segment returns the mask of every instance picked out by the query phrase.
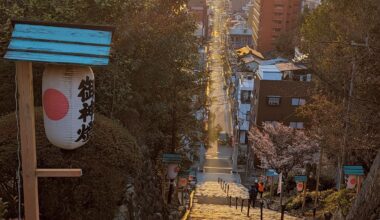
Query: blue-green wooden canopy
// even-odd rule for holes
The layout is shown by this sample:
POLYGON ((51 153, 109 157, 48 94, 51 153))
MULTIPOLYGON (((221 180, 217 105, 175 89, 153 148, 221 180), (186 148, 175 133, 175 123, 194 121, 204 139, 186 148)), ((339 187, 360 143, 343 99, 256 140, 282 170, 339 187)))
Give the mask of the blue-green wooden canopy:
POLYGON ((266 172, 266 176, 270 176, 270 177, 274 176, 278 176, 278 173, 273 169, 268 169, 266 172))
POLYGON ((17 61, 26 61, 52 63, 65 64, 71 64, 92 66, 99 66, 108 65, 109 61, 110 50, 113 31, 113 27, 105 26, 99 26, 79 25, 55 23, 20 21, 13 21, 13 27, 12 37, 4 57, 6 59, 17 61))
POLYGON ((172 154, 166 153, 168 154, 163 154, 162 157, 163 162, 166 163, 180 163, 182 159, 181 156, 182 155, 176 154, 172 154))
POLYGON ((299 176, 294 176, 295 183, 296 182, 306 182, 307 178, 307 176, 303 175, 299 176))
POLYGON ((343 166, 343 170, 345 175, 357 175, 359 176, 364 175, 364 170, 362 166, 353 166, 345 165, 347 166, 343 166))

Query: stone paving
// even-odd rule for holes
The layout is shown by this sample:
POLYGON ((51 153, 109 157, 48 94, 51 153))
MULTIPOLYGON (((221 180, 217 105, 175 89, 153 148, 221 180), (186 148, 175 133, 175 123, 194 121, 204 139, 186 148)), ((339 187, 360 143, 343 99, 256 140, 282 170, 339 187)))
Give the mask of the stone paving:
MULTIPOLYGON (((247 209, 246 205, 243 209, 243 212, 240 212, 240 205, 236 210, 234 206, 230 207, 226 205, 210 204, 194 204, 192 209, 192 213, 190 215, 190 219, 194 220, 203 219, 219 220, 220 219, 231 219, 235 220, 240 219, 251 219, 260 220, 260 209, 258 208, 250 209, 250 217, 247 217, 247 209)), ((280 213, 266 209, 263 209, 263 220, 275 220, 280 219, 280 213)), ((300 218, 298 218, 285 215, 284 218, 286 220, 296 220, 300 218)))
MULTIPOLYGON (((250 208, 250 217, 247 217, 247 205, 248 191, 241 183, 240 175, 232 173, 232 162, 233 148, 226 146, 220 146, 217 142, 210 139, 209 148, 205 154, 200 156, 205 159, 204 166, 202 166, 203 173, 197 173, 197 186, 189 219, 213 219, 217 220, 224 219, 260 219, 260 210, 257 208, 250 208), (221 188, 218 182, 218 177, 229 183, 229 194, 234 198, 232 201, 233 207, 229 206, 229 200, 226 193, 221 188), (245 199, 245 206, 242 213, 240 205, 235 210, 235 197, 240 198, 238 204, 241 205, 241 199, 245 199)), ((224 8, 226 0, 215 0, 207 2, 214 15, 210 21, 212 28, 211 40, 209 44, 209 48, 208 67, 211 72, 210 81, 210 86, 208 95, 211 99, 210 114, 216 116, 210 122, 210 128, 220 126, 222 130, 231 135, 233 134, 232 118, 231 111, 231 104, 229 101, 227 92, 225 89, 224 72, 223 68, 224 64, 223 56, 225 48, 225 33, 227 13, 224 8)), ((264 219, 269 220, 280 219, 280 213, 266 209, 263 212, 264 219)), ((298 219, 286 215, 285 219, 289 220, 298 219)))
MULTIPOLYGON (((230 188, 229 195, 233 196, 232 197, 232 207, 229 206, 229 200, 226 193, 221 189, 220 184, 216 181, 210 181, 205 178, 203 182, 198 183, 194 199, 193 207, 192 208, 189 219, 256 219, 260 219, 260 208, 250 208, 250 214, 247 218, 247 206, 248 190, 242 185, 238 183, 233 182, 229 182, 230 188), (243 211, 241 213, 241 198, 245 199, 243 207, 243 211), (238 197, 238 206, 236 210, 235 202, 236 202, 235 198, 238 197)), ((271 220, 280 219, 280 213, 267 209, 263 209, 263 219, 267 220, 271 220)), ((284 217, 285 220, 295 220, 300 218, 298 218, 286 215, 284 217)), ((202 174, 205 175, 212 175, 210 174, 202 174)))

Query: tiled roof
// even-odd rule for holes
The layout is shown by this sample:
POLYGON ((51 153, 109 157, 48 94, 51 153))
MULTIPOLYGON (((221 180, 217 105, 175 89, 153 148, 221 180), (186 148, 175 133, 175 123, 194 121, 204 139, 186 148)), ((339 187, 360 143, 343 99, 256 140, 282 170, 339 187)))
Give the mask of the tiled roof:
POLYGON ((276 66, 281 72, 286 71, 299 70, 306 69, 306 66, 302 65, 295 64, 293 63, 290 62, 286 63, 280 63, 276 64, 276 66))
POLYGON ((236 51, 239 56, 243 56, 249 54, 251 54, 259 58, 264 59, 264 56, 259 52, 247 46, 241 48, 236 50, 236 51))

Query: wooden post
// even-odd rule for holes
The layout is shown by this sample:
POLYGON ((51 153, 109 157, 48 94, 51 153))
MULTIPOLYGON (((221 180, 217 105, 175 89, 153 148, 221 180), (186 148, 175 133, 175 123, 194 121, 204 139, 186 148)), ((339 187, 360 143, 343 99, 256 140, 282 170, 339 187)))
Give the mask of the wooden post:
POLYGON ((17 79, 19 99, 18 108, 20 128, 21 150, 23 184, 24 200, 24 206, 25 220, 39 220, 38 186, 38 177, 79 177, 83 174, 81 169, 37 169, 37 162, 36 146, 35 135, 35 117, 34 106, 33 85, 32 62, 16 62, 16 77, 17 79))
POLYGON ((238 197, 236 197, 235 200, 235 209, 237 210, 238 201, 238 197))
POLYGON ((361 186, 361 176, 357 176, 357 187, 356 185, 357 188, 356 195, 360 192, 361 186))
POLYGON ((38 188, 38 182, 36 174, 37 163, 36 154, 35 129, 35 119, 34 104, 33 87, 32 62, 16 62, 16 74, 18 87, 19 99, 18 97, 20 131, 21 147, 22 169, 24 198, 25 218, 27 220, 39 220, 38 188))
POLYGON ((304 183, 303 199, 302 208, 302 214, 304 214, 305 209, 306 195, 307 181, 307 179, 304 183))
POLYGON ((185 191, 183 187, 181 195, 181 203, 184 207, 184 191, 185 191))
POLYGON ((270 195, 270 201, 272 201, 273 190, 274 186, 274 182, 273 177, 270 177, 271 182, 270 195))
POLYGON ((283 220, 284 220, 284 217, 285 205, 281 205, 281 215, 280 219, 283 220))
POLYGON ((241 213, 243 211, 244 201, 244 199, 242 199, 241 204, 241 213))
POLYGON ((316 190, 314 204, 314 209, 315 211, 313 212, 316 212, 317 207, 318 203, 319 189, 320 176, 322 167, 323 153, 323 146, 321 146, 319 162, 318 166, 317 175, 316 186, 316 190))
POLYGON ((229 196, 229 205, 231 208, 232 204, 232 196, 229 196))
POLYGON ((251 199, 248 200, 247 212, 247 216, 248 218, 250 214, 248 213, 250 213, 250 209, 251 199))

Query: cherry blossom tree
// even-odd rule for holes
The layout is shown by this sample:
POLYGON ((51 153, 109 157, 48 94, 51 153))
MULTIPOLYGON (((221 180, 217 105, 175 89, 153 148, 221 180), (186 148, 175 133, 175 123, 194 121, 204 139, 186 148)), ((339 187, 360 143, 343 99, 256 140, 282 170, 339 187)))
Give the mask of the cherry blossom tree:
POLYGON ((249 139, 252 143, 254 153, 260 161, 260 167, 267 169, 274 169, 278 172, 282 172, 285 177, 287 177, 288 173, 293 170, 299 168, 303 168, 306 163, 315 163, 318 158, 318 150, 319 150, 317 138, 307 136, 304 130, 294 129, 277 122, 270 123, 265 122, 261 130, 256 127, 252 128, 249 133, 249 139))

